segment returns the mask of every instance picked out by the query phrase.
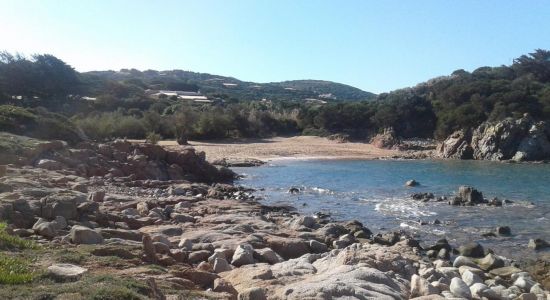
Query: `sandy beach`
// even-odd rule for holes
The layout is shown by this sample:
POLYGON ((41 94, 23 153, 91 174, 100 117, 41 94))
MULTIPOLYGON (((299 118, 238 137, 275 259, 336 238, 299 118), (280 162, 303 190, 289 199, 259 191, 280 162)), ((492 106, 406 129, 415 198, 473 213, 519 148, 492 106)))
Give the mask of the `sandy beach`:
MULTIPOLYGON (((264 139, 244 139, 236 141, 232 140, 222 141, 190 141, 189 144, 198 150, 206 153, 207 160, 211 161, 224 158, 229 159, 245 159, 249 158, 263 160, 289 159, 293 158, 306 159, 322 158, 333 159, 372 159, 397 155, 401 152, 397 151, 377 148, 372 145, 367 143, 340 143, 320 137, 312 136, 297 136, 295 137, 279 137, 264 139)), ((162 141, 158 143, 163 146, 173 147, 179 147, 175 141, 162 141)))

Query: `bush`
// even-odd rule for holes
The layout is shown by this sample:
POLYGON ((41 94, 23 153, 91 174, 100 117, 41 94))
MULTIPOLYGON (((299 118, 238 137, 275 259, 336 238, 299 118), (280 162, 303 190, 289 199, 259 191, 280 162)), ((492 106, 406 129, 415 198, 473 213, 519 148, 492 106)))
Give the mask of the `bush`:
POLYGON ((152 132, 151 132, 147 134, 146 141, 148 143, 157 145, 160 140, 161 140, 161 136, 159 134, 152 132))

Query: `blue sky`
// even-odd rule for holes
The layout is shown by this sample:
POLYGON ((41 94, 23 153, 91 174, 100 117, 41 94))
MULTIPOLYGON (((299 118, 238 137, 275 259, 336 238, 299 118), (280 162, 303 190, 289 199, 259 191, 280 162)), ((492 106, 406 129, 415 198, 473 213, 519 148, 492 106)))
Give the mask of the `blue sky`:
POLYGON ((128 68, 147 69, 180 69, 231 76, 248 81, 266 82, 296 79, 320 79, 337 81, 377 93, 414 85, 436 76, 446 75, 457 69, 473 70, 478 67, 510 64, 514 58, 538 48, 550 49, 550 1, 493 0, 475 1, 381 0, 377 1, 357 0, 336 1, 310 0, 199 0, 195 1, 87 0, 70 1, 38 0, 0 0, 0 49, 26 54, 49 53, 62 59, 80 71, 128 68))

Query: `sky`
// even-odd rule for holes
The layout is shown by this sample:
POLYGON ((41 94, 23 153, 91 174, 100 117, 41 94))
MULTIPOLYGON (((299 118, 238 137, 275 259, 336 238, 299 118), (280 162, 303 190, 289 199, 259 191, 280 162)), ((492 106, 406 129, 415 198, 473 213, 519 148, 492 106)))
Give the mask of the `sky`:
POLYGON ((246 81, 269 82, 298 79, 315 79, 336 81, 376 93, 412 86, 437 76, 447 75, 458 69, 472 71, 481 66, 496 66, 512 63, 513 59, 539 48, 550 49, 550 0, 414 0, 332 0, 159 0, 155 1, 133 0, 0 0, 0 50, 25 54, 53 54, 79 71, 102 70, 117 70, 124 68, 167 70, 178 69, 230 76, 246 81))

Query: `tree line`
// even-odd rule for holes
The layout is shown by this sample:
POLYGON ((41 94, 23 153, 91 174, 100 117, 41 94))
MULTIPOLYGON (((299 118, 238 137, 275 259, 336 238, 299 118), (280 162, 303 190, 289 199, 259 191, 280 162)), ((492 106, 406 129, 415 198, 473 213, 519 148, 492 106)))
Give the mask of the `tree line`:
POLYGON ((330 102, 326 104, 308 103, 299 98, 282 101, 252 101, 221 94, 208 95, 225 100, 217 104, 205 104, 187 103, 175 98, 149 99, 146 89, 177 89, 199 91, 202 81, 170 76, 158 76, 158 72, 144 78, 147 73, 134 70, 80 73, 53 55, 35 55, 29 58, 16 54, 0 53, 0 119, 0 130, 22 133, 45 122, 65 124, 71 132, 80 132, 97 141, 121 137, 142 138, 153 133, 165 138, 214 139, 303 134, 314 135, 327 135, 335 133, 345 133, 356 139, 366 139, 390 126, 401 139, 417 137, 443 139, 456 130, 476 127, 482 122, 520 116, 527 113, 540 120, 550 120, 550 51, 538 49, 532 53, 521 56, 508 66, 482 67, 470 72, 458 70, 447 76, 432 79, 416 86, 378 95, 374 101, 354 101, 330 102), (94 101, 87 100, 81 95, 94 95, 94 101))

